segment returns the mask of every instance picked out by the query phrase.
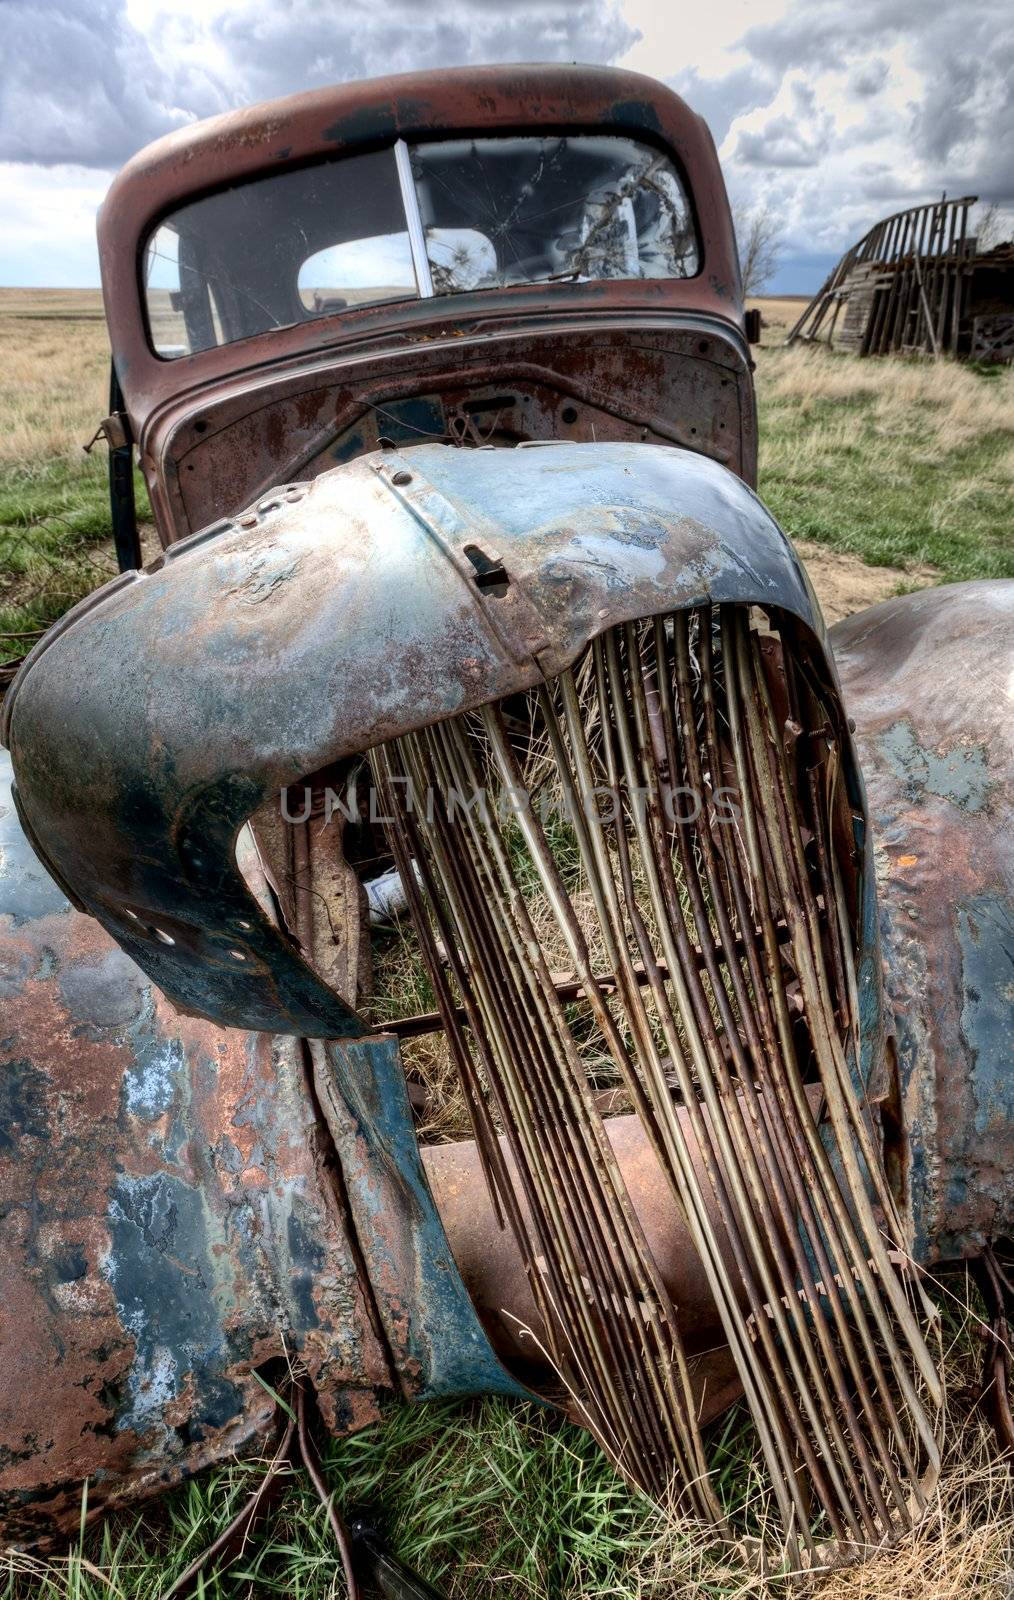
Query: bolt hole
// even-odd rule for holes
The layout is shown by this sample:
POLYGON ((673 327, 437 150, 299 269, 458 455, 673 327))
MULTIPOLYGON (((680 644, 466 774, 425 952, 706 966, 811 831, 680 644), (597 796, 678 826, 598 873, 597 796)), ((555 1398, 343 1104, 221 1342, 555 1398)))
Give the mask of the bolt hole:
POLYGON ((702 354, 707 354, 710 349, 710 343, 706 340, 701 340, 698 344, 698 351, 702 354))
POLYGON ((571 405, 565 405, 562 409, 560 415, 563 422, 568 425, 574 424, 578 418, 578 412, 575 406, 571 405))
POLYGON ((200 419, 195 422, 194 427, 195 433, 202 434, 206 432, 208 428, 208 422, 204 419, 200 419))
POLYGON ((412 480, 412 474, 404 470, 399 470, 393 474, 392 481, 394 485, 401 487, 411 484, 412 480))

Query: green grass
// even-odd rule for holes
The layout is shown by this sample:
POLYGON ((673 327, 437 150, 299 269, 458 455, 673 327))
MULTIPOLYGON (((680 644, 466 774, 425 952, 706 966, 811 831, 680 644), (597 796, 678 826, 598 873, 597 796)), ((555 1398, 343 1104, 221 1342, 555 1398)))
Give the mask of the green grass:
MULTIPOLYGON (((78 599, 117 573, 112 547, 106 454, 104 444, 87 457, 59 456, 35 463, 0 463, 0 663, 21 656, 39 634, 78 599)), ((149 515, 146 491, 139 473, 135 475, 139 519, 149 515)))
POLYGON ((761 351, 759 373, 760 427, 760 493, 771 511, 791 535, 826 544, 875 565, 934 568, 936 582, 1014 577, 1014 373, 901 362, 865 362, 821 350, 761 351))
MULTIPOLYGON (((712 1567, 706 1586, 694 1592, 717 1599, 739 1593, 740 1575, 714 1549, 709 1535, 686 1526, 675 1543, 658 1509, 626 1490, 588 1434, 541 1407, 494 1401, 390 1408, 383 1425, 329 1445, 324 1474, 340 1509, 373 1508, 395 1555, 451 1597, 499 1595, 505 1600, 633 1600, 644 1592, 644 1576, 663 1548, 668 1562, 693 1582, 705 1556, 712 1567)), ((105 1600, 112 1594, 155 1600, 237 1510, 256 1485, 259 1465, 238 1463, 209 1472, 137 1515, 109 1519, 101 1531, 71 1540, 65 1555, 46 1563, 14 1558, 0 1593, 4 1600, 105 1600)), ((328 1600, 344 1592, 338 1558, 319 1503, 302 1477, 295 1472, 232 1566, 205 1579, 205 1600, 229 1600, 253 1594, 328 1600)))

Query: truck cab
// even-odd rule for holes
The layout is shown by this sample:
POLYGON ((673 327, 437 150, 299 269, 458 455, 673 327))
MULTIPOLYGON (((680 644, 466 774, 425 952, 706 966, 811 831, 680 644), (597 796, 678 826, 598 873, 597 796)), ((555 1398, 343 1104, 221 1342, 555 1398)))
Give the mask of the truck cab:
POLYGON ((756 418, 733 228, 715 148, 704 122, 667 88, 640 75, 596 68, 532 66, 428 73, 339 86, 228 114, 171 135, 140 153, 115 180, 101 214, 99 232, 107 315, 128 433, 136 441, 161 543, 170 544, 217 519, 237 515, 278 484, 306 479, 378 448, 430 441, 471 447, 553 441, 638 441, 681 446, 709 456, 754 485, 756 470, 756 418))

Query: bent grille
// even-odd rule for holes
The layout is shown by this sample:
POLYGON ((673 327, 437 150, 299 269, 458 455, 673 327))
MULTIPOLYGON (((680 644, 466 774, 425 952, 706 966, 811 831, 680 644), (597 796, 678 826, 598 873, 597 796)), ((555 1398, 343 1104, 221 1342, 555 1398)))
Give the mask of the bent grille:
POLYGON ((686 1219, 746 1394, 787 1545, 813 1554, 820 1536, 875 1543, 906 1528, 920 1507, 937 1452, 923 1402, 939 1388, 891 1242, 902 1237, 867 1115, 853 1088, 859 1046, 857 962, 862 876, 843 727, 820 655, 787 618, 738 607, 706 608, 616 628, 594 642, 573 669, 525 696, 420 730, 374 752, 393 842, 499 1216, 514 1231, 543 1321, 551 1358, 578 1411, 628 1478, 659 1497, 676 1481, 697 1513, 722 1520, 691 1393, 693 1358, 615 1163, 594 1090, 612 1077, 640 1119, 686 1219))

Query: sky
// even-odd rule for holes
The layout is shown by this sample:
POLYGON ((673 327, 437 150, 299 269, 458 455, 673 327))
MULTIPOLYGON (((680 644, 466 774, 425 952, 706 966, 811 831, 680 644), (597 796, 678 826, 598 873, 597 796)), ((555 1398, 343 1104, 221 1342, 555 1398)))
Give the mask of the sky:
POLYGON ((94 216, 115 170, 146 142, 197 118, 319 85, 399 71, 483 62, 579 61, 620 65, 662 78, 709 121, 735 205, 772 207, 785 224, 781 264, 769 292, 813 292, 843 250, 883 215, 941 195, 977 194, 1014 219, 1014 9, 1008 0, 443 0, 153 0, 0 0, 0 285, 90 286, 99 283, 94 216))

